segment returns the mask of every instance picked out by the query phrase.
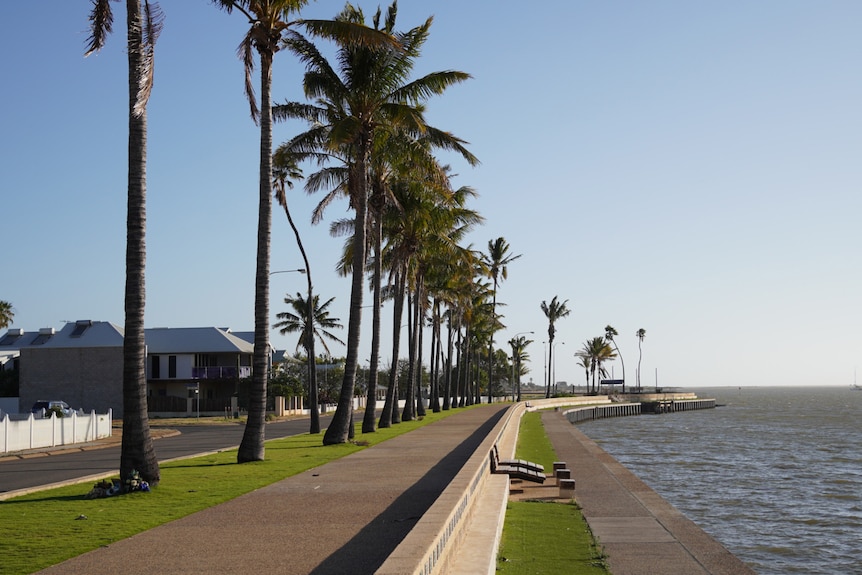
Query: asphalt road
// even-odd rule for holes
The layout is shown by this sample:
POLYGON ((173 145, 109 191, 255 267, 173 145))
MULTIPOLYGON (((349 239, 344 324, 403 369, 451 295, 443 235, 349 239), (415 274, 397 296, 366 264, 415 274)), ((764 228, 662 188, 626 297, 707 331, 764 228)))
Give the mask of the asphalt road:
MULTIPOLYGON (((72 481, 98 475, 116 474, 119 468, 120 446, 117 442, 112 442, 108 447, 79 451, 65 451, 23 458, 5 458, 0 461, 0 495, 11 492, 72 481)), ((160 462, 237 447, 241 441, 245 425, 220 425, 185 425, 175 427, 179 435, 154 439, 155 452, 160 462)), ((266 440, 300 434, 308 432, 309 419, 294 419, 267 423, 266 440)), ((328 426, 331 416, 322 416, 320 420, 323 430, 328 426)))

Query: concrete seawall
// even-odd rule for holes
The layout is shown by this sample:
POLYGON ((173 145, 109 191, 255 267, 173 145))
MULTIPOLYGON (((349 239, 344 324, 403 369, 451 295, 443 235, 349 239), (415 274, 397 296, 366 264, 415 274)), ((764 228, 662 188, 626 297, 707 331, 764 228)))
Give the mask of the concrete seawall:
MULTIPOLYGON (((439 499, 377 573, 381 575, 447 573, 453 575, 493 574, 510 488, 507 476, 490 474, 488 451, 496 442, 502 457, 514 456, 520 418, 526 410, 556 409, 542 414, 545 428, 561 460, 567 461, 577 485, 575 496, 591 529, 608 556, 608 562, 614 575, 737 575, 754 574, 752 570, 583 434, 570 421, 641 414, 640 403, 612 403, 608 398, 558 398, 517 404, 510 409, 439 499), (575 404, 575 408, 563 412, 561 408, 575 404)), ((543 485, 529 486, 529 497, 537 499, 558 499, 560 489, 550 477, 543 485)), ((674 400, 675 405, 685 405, 685 410, 715 407, 714 400, 684 399, 674 400)))
POLYGON ((549 412, 542 415, 545 428, 560 459, 568 463, 576 483, 576 499, 589 526, 607 555, 611 572, 616 575, 747 575, 755 572, 597 445, 559 413, 549 412))

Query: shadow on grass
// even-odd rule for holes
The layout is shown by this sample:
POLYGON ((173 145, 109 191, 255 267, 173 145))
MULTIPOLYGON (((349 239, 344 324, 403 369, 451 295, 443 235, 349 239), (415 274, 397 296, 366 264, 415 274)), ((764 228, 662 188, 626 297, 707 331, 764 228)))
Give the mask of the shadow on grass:
POLYGON ((32 504, 35 502, 70 502, 86 500, 86 494, 83 493, 78 495, 50 496, 35 498, 28 498, 28 496, 24 496, 3 501, 2 504, 5 507, 9 507, 22 504, 32 504))

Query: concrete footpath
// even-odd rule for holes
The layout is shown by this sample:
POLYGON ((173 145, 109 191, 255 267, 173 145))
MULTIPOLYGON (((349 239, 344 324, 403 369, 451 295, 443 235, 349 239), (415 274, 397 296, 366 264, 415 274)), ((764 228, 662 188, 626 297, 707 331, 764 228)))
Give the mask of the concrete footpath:
POLYGON ((746 575, 756 573, 650 488, 567 420, 562 412, 544 412, 542 421, 559 459, 566 462, 576 482, 575 496, 592 531, 607 554, 611 572, 615 575, 746 575))
POLYGON ((463 411, 430 425, 216 506, 96 550, 41 571, 45 574, 84 575, 119 573, 149 575, 274 573, 279 574, 372 574, 381 566, 495 427, 509 405, 497 404, 463 411))

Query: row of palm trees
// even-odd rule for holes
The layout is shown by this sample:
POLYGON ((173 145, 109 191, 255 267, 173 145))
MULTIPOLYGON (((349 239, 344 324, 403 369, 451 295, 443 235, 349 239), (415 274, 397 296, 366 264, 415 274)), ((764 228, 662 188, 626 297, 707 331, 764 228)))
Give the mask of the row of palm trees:
MULTIPOLYGON (((517 259, 503 237, 489 242, 487 255, 462 242, 483 218, 467 204, 476 194, 470 187, 454 188, 450 169, 435 156, 439 152, 455 153, 472 166, 479 163, 460 138, 428 124, 424 116, 426 101, 471 76, 456 70, 440 71, 411 80, 413 69, 430 32, 432 18, 404 32, 396 29, 397 5, 394 1, 384 15, 379 8, 368 26, 361 10, 349 4, 331 21, 294 18, 306 0, 212 0, 217 8, 246 17, 250 26, 237 51, 245 66, 245 85, 251 117, 260 127, 260 149, 253 370, 246 427, 237 457, 238 463, 264 458, 266 393, 269 376, 269 291, 272 202, 274 194, 295 232, 286 193, 301 176, 300 163, 317 167, 304 181, 307 193, 325 192, 311 219, 321 222, 327 206, 340 197, 348 201, 353 217, 331 223, 331 233, 347 237, 339 270, 351 280, 344 372, 335 415, 323 438, 323 444, 342 443, 350 439, 364 296, 367 279, 372 296, 372 346, 363 433, 422 415, 423 405, 418 396, 426 324, 430 329, 431 409, 444 410, 480 401, 483 383, 491 397, 495 383, 505 377, 506 353, 494 349, 494 335, 503 325, 497 310, 497 291, 510 263, 517 259), (385 298, 393 303, 392 359, 401 356, 401 327, 406 314, 408 371, 405 408, 398 412, 397 361, 389 369, 386 396, 379 421, 375 419, 380 351, 381 307, 385 298), (306 67, 301 82, 306 101, 271 104, 272 66, 276 53, 289 50, 306 67), (273 121, 296 119, 306 122, 309 128, 273 149, 273 121), (329 60, 315 43, 323 39, 335 44, 335 56, 329 60), (255 94, 253 77, 259 66, 259 95, 255 94)), ((146 0, 126 0, 129 71, 129 156, 126 332, 124 355, 124 421, 121 476, 137 469, 150 484, 157 484, 160 476, 147 421, 143 331, 145 250, 146 102, 151 88, 155 41, 162 21, 158 6, 146 0)), ((310 395, 315 394, 313 323, 301 320, 303 308, 311 318, 322 305, 313 291, 309 262, 296 232, 306 267, 308 290, 286 300, 296 313, 279 314, 276 327, 301 329, 309 363, 310 395)), ((101 49, 112 26, 111 0, 95 0, 91 18, 92 32, 87 53, 101 49)), ((555 297, 541 306, 549 322, 549 337, 552 351, 556 321, 570 314, 566 302, 555 297)), ((510 341, 518 397, 528 341, 522 337, 510 341)), ((607 357, 590 358, 593 378, 607 357)))
MULTIPOLYGON (((435 151, 455 152, 472 165, 479 163, 458 137, 429 125, 424 119, 425 101, 471 76, 459 71, 435 72, 411 81, 410 74, 429 34, 432 18, 405 32, 395 30, 397 4, 392 3, 382 20, 379 8, 370 27, 359 9, 349 5, 332 20, 305 20, 294 18, 306 0, 212 0, 218 9, 243 15, 250 25, 237 50, 245 68, 245 87, 252 119, 260 128, 260 148, 253 374, 247 424, 237 457, 238 463, 264 458, 265 406, 268 375, 270 246, 273 188, 290 219, 284 187, 277 184, 296 174, 288 168, 306 160, 321 168, 307 179, 306 191, 327 191, 313 217, 319 221, 326 206, 336 197, 347 197, 354 219, 333 224, 333 232, 351 228, 342 268, 352 279, 345 371, 335 417, 324 437, 324 444, 345 442, 350 431, 365 276, 372 278, 374 329, 369 404, 362 431, 373 431, 374 388, 379 357, 379 313, 385 290, 394 303, 398 326, 407 301, 409 357, 418 362, 424 321, 432 325, 432 367, 442 388, 434 396, 444 398, 440 410, 478 398, 478 380, 468 380, 471 351, 487 343, 493 348, 493 334, 501 325, 495 314, 497 285, 507 263, 519 256, 506 256, 507 245, 498 241, 488 259, 493 273, 478 252, 459 243, 482 218, 466 204, 475 193, 469 188, 452 189, 448 167, 436 160, 435 151), (292 52, 306 67, 302 85, 309 103, 287 102, 273 107, 271 93, 274 55, 284 50, 292 52), (272 152, 273 121, 289 118, 306 120, 310 127, 272 152), (311 39, 328 39, 336 44, 336 56, 330 63, 311 39), (494 288, 475 280, 476 276, 492 278, 494 288), (255 94, 253 77, 259 67, 259 95, 255 94), (442 332, 444 322, 448 329, 445 341, 442 332)), ((152 85, 155 45, 163 18, 157 4, 144 0, 127 0, 129 107, 129 163, 126 274, 126 346, 124 352, 124 422, 121 476, 135 469, 154 486, 160 479, 152 444, 146 410, 143 328, 145 255, 146 107, 152 85)), ((94 0, 90 18, 91 30, 87 54, 102 49, 114 23, 110 0, 94 0)), ((380 426, 398 421, 393 370, 380 426)), ((316 304, 307 259, 308 292, 301 298, 310 309, 316 304)), ((411 385, 403 418, 414 417, 411 385)), ((398 357, 398 338, 394 340, 393 357, 398 357)))

